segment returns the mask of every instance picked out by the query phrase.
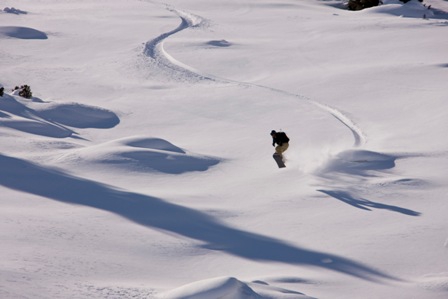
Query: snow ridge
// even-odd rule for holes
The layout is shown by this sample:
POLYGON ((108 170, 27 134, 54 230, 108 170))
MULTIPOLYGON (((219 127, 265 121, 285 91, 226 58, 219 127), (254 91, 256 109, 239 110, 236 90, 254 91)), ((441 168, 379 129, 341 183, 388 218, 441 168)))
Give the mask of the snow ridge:
POLYGON ((183 286, 162 295, 162 299, 208 299, 212 298, 233 299, 261 299, 262 297, 256 293, 246 284, 233 277, 220 277, 206 280, 193 283, 183 286))

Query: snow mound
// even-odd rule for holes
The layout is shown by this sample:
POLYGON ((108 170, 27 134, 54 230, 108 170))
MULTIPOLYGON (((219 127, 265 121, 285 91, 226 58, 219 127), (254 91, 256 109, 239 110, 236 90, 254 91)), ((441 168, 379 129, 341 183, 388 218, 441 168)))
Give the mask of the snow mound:
POLYGON ((31 28, 27 27, 13 26, 0 26, 0 37, 4 36, 5 37, 15 38, 20 39, 48 39, 48 38, 47 34, 41 31, 31 28))
POLYGON ((178 147, 165 140, 158 138, 132 138, 128 141, 123 143, 129 146, 140 148, 153 149, 168 151, 180 153, 185 153, 185 151, 178 147))
POLYGON ((73 132, 72 130, 51 122, 39 116, 39 113, 27 106, 32 103, 32 100, 25 99, 21 100, 20 97, 16 97, 5 95, 0 99, 0 125, 12 129, 31 134, 56 138, 66 138, 72 136, 73 132))
POLYGON ((58 159, 63 160, 69 163, 83 163, 87 165, 97 164, 106 167, 111 167, 118 170, 125 170, 137 172, 158 172, 170 174, 180 174, 193 171, 205 171, 220 162, 218 159, 189 153, 167 141, 159 138, 135 137, 130 137, 122 139, 116 140, 80 149, 76 149, 69 153, 58 159))
POLYGON ((429 274, 428 274, 424 276, 420 279, 419 285, 425 289, 438 292, 447 292, 448 294, 448 272, 443 272, 445 273, 429 274))
POLYGON ((402 17, 415 18, 425 18, 434 17, 434 12, 426 7, 421 3, 415 0, 410 1, 405 4, 398 0, 384 0, 382 5, 363 10, 367 13, 376 13, 389 14, 402 17))
POLYGON ((226 40, 212 40, 208 42, 205 44, 217 47, 230 47, 232 44, 226 40))
POLYGON ((117 125, 120 121, 116 114, 108 110, 99 107, 83 105, 75 103, 51 103, 45 102, 37 98, 27 99, 18 96, 4 95, 0 101, 0 124, 6 127, 20 131, 36 135, 58 138, 64 138, 73 136, 76 132, 64 126, 79 128, 111 128, 117 125))
POLYGON ((58 104, 44 105, 40 111, 40 115, 45 118, 61 124, 77 128, 111 128, 117 125, 120 121, 116 114, 108 110, 93 106, 89 106, 76 103, 62 103, 64 104, 56 103, 58 104))
POLYGON ((233 277, 220 277, 201 281, 188 284, 161 295, 160 299, 226 299, 250 299, 263 298, 256 293, 246 284, 233 277))
POLYGON ((346 173, 350 174, 366 176, 370 176, 373 171, 388 169, 394 168, 397 157, 390 155, 364 150, 348 150, 340 153, 333 158, 329 160, 319 172, 322 174, 326 174, 330 172, 346 173))

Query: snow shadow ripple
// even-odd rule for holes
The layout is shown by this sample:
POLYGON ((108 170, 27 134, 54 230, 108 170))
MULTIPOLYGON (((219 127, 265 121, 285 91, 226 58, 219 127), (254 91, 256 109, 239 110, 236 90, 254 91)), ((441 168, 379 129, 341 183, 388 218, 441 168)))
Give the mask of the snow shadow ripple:
POLYGON ((386 280, 398 280, 398 279, 358 262, 339 256, 328 253, 316 251, 295 246, 281 240, 231 227, 219 221, 208 214, 186 207, 170 203, 155 197, 116 189, 110 186, 94 181, 70 175, 59 170, 38 165, 25 160, 0 154, 0 185, 8 188, 67 203, 86 206, 110 212, 146 227, 176 234, 203 242, 202 248, 222 251, 233 255, 251 260, 286 263, 296 265, 317 267, 342 273, 370 281, 379 282, 386 280))

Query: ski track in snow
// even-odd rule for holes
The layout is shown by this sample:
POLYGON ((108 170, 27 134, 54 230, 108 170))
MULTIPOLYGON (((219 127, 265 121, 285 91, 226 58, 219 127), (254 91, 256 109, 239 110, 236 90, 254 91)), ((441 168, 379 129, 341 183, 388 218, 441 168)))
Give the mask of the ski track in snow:
POLYGON ((350 130, 354 138, 354 147, 359 147, 365 144, 367 140, 363 132, 350 118, 336 108, 330 106, 311 99, 302 95, 292 93, 282 90, 261 85, 250 83, 230 80, 230 79, 219 78, 202 72, 175 59, 165 51, 163 46, 165 39, 183 30, 191 28, 198 28, 208 23, 207 20, 199 16, 177 9, 165 4, 168 10, 178 15, 181 20, 181 24, 173 30, 162 34, 146 43, 144 50, 144 55, 152 59, 157 66, 163 69, 176 73, 180 73, 182 78, 198 81, 204 80, 217 83, 232 84, 237 84, 246 87, 255 87, 265 89, 274 92, 306 101, 319 108, 329 113, 350 130))
POLYGON ((203 23, 205 23, 205 19, 182 11, 167 7, 167 9, 177 14, 181 20, 181 24, 173 30, 162 34, 154 39, 148 41, 145 45, 144 54, 153 59, 158 67, 182 74, 182 77, 185 77, 191 80, 204 80, 217 81, 217 79, 212 76, 200 73, 202 72, 182 63, 171 56, 164 50, 163 43, 166 38, 188 28, 193 28, 202 26, 203 23))

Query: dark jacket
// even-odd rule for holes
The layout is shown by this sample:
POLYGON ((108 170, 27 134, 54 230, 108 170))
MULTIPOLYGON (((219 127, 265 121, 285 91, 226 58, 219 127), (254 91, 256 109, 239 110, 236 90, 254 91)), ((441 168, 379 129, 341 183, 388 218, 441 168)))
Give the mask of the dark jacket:
POLYGON ((272 136, 273 138, 273 145, 278 144, 280 146, 284 144, 289 142, 289 138, 287 136, 284 132, 276 132, 274 136, 272 136))

